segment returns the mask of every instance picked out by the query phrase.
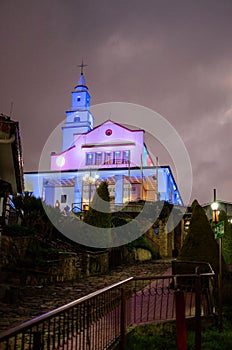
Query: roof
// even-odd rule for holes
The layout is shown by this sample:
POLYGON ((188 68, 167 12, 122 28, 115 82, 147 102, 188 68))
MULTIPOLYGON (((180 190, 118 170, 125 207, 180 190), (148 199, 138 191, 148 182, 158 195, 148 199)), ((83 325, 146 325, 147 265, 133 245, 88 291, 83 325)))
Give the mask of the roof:
POLYGON ((86 84, 84 74, 82 73, 81 72, 80 77, 78 83, 78 84, 75 88, 75 89, 80 90, 82 89, 80 88, 84 88, 88 90, 88 88, 86 84))

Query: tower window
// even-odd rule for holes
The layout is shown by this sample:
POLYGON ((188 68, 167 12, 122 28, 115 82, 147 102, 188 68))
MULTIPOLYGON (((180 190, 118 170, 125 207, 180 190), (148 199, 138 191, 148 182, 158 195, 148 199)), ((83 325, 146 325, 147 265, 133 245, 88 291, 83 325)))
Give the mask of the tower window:
POLYGON ((77 98, 77 102, 80 102, 81 101, 81 97, 79 95, 77 98))
POLYGON ((86 153, 86 165, 93 165, 94 163, 94 154, 92 153, 86 153))
POLYGON ((74 117, 74 122, 77 122, 75 123, 80 122, 80 117, 78 116, 76 117, 74 117))

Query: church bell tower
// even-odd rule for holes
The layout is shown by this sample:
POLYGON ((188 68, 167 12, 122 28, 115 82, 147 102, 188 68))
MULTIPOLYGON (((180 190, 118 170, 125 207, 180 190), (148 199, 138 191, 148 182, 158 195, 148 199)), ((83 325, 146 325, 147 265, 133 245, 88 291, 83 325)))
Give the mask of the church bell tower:
POLYGON ((69 149, 73 145, 74 139, 74 135, 86 133, 92 130, 94 125, 94 118, 90 111, 90 99, 91 97, 88 91, 88 88, 85 81, 83 70, 85 66, 82 60, 82 64, 78 66, 82 69, 81 70, 80 77, 77 85, 72 93, 72 103, 70 111, 66 111, 66 121, 63 126, 62 129, 63 136, 62 151, 69 149))

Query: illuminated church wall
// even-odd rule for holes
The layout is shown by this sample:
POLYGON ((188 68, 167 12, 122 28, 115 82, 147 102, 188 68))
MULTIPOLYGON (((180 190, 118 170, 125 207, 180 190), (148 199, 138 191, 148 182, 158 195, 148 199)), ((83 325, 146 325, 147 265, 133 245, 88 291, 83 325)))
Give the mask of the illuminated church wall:
POLYGON ((111 121, 107 121, 86 134, 80 135, 74 135, 74 145, 69 149, 59 154, 51 154, 51 170, 60 171, 58 170, 80 169, 87 169, 91 166, 93 168, 126 167, 128 167, 129 162, 131 166, 141 166, 141 162, 143 162, 143 166, 153 165, 151 160, 144 148, 144 132, 141 130, 130 130, 111 121))
POLYGON ((120 205, 129 201, 136 201, 142 199, 151 201, 164 200, 180 206, 182 201, 170 168, 166 167, 155 167, 144 142, 144 130, 132 130, 110 120, 94 128, 94 118, 90 112, 90 97, 82 70, 79 81, 72 94, 72 103, 70 110, 66 112, 66 120, 62 127, 62 152, 58 154, 51 153, 50 164, 50 170, 39 173, 24 173, 25 190, 32 193, 37 197, 41 197, 48 205, 59 206, 62 211, 67 206, 71 208, 76 207, 79 211, 92 200, 95 191, 100 182, 104 180, 108 181, 109 190, 112 203, 120 205))
POLYGON ((100 181, 104 180, 108 181, 111 200, 117 204, 125 203, 128 201, 135 201, 140 199, 144 199, 154 201, 159 199, 173 203, 180 206, 182 203, 176 184, 170 184, 174 179, 169 167, 159 167, 158 172, 158 184, 156 179, 157 167, 147 167, 143 169, 143 181, 140 168, 133 168, 128 171, 128 168, 113 169, 98 169, 94 170, 89 169, 76 171, 34 173, 25 173, 25 190, 33 193, 36 197, 40 197, 50 205, 55 206, 57 200, 59 201, 61 210, 68 205, 71 209, 74 203, 80 208, 89 203, 93 196, 96 188, 100 181), (62 200, 66 195, 66 202, 61 204, 62 200), (120 181, 115 181, 116 177, 120 181))

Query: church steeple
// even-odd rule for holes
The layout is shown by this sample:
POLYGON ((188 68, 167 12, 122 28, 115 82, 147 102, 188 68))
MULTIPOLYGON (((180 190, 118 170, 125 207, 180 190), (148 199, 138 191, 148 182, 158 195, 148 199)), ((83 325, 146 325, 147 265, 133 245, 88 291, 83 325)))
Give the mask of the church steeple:
POLYGON ((73 145, 74 135, 76 134, 80 134, 88 132, 93 129, 93 125, 94 119, 89 109, 90 107, 90 99, 91 97, 89 93, 88 88, 86 84, 83 70, 87 65, 83 63, 83 59, 82 62, 79 66, 81 69, 79 80, 77 85, 72 93, 72 102, 71 109, 66 112, 66 122, 62 128, 63 134, 63 151, 67 149, 73 145))
POLYGON ((84 75, 85 74, 81 73, 78 83, 78 85, 74 88, 76 89, 87 88, 88 90, 85 80, 84 75))
POLYGON ((90 95, 88 91, 88 88, 86 84, 83 70, 87 65, 83 63, 83 59, 82 62, 79 66, 81 69, 80 75, 79 79, 78 84, 74 89, 74 90, 72 93, 72 104, 71 109, 74 110, 78 109, 79 108, 89 108, 90 106, 90 95))
POLYGON ((79 65, 77 65, 81 68, 80 77, 78 83, 78 84, 75 88, 75 89, 86 88, 88 89, 85 81, 84 74, 84 67, 88 67, 86 66, 88 65, 83 63, 83 57, 82 59, 82 63, 79 65))

